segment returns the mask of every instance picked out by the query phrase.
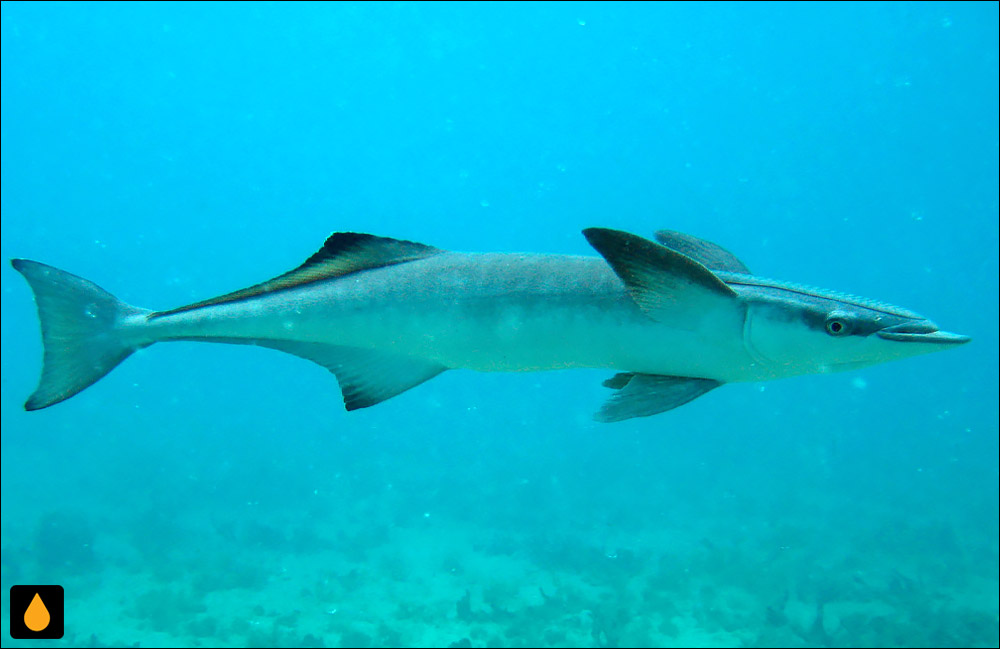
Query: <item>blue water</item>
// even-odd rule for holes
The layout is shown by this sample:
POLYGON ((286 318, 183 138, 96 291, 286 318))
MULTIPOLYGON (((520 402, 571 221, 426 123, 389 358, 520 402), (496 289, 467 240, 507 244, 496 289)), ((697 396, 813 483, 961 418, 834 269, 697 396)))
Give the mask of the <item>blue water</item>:
POLYGON ((61 4, 4 2, 2 6, 2 233, 1 256, 36 259, 93 280, 125 301, 150 308, 170 308, 262 281, 302 263, 332 231, 370 232, 456 250, 591 253, 580 229, 600 225, 643 234, 668 227, 719 242, 761 275, 842 290, 903 305, 975 340, 966 347, 848 373, 727 386, 668 414, 604 426, 590 419, 607 393, 598 370, 511 375, 450 372, 374 408, 345 414, 334 377, 315 365, 265 349, 175 342, 141 351, 85 393, 44 411, 23 412, 41 368, 41 344, 31 292, 13 268, 2 269, 2 634, 4 646, 40 646, 7 636, 10 584, 58 583, 66 589, 66 636, 51 646, 449 646, 998 646, 998 5, 994 3, 790 4, 61 4))

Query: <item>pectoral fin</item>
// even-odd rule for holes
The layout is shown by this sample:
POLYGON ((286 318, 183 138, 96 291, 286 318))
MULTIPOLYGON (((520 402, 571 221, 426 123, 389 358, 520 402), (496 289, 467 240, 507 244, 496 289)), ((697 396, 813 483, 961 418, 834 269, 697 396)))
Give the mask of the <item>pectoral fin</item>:
POLYGON ((686 255, 699 262, 711 270, 724 271, 743 274, 752 274, 743 262, 733 254, 715 243, 680 232, 669 230, 660 230, 655 233, 655 238, 660 244, 686 255))
POLYGON ((255 344, 292 354, 312 361, 325 367, 336 375, 341 388, 345 405, 348 411, 372 406, 404 392, 436 376, 448 368, 439 364, 395 354, 366 349, 317 343, 297 342, 278 340, 256 340, 255 344))
POLYGON ((605 381, 603 385, 617 390, 594 416, 597 421, 608 423, 632 418, 649 416, 664 412, 683 405, 721 385, 719 381, 695 378, 632 373, 621 373, 605 381))
POLYGON ((694 328, 702 316, 718 309, 736 305, 737 293, 703 264, 682 253, 629 233, 601 228, 590 228, 583 232, 590 243, 605 259, 625 284, 637 305, 652 319, 682 328, 694 328))

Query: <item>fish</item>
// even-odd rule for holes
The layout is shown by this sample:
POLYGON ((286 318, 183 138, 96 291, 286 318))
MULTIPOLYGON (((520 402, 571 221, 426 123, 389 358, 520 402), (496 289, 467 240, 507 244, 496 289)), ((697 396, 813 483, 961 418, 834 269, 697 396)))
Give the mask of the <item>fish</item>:
POLYGON ((598 255, 582 256, 528 253, 455 253, 420 243, 353 232, 332 233, 321 249, 293 270, 253 286, 170 310, 156 311, 128 305, 90 281, 36 261, 11 259, 34 292, 44 346, 40 383, 25 403, 25 410, 39 410, 64 401, 92 385, 137 350, 166 341, 193 341, 254 345, 288 353, 319 364, 336 375, 347 411, 373 406, 417 386, 447 370, 466 369, 487 372, 519 372, 595 368, 616 372, 602 384, 613 392, 593 417, 602 423, 666 413, 727 383, 766 381, 800 375, 851 370, 966 344, 971 338, 940 330, 933 322, 909 310, 857 296, 759 277, 734 255, 713 242, 671 230, 657 231, 653 241, 624 231, 594 227, 582 232, 598 255))

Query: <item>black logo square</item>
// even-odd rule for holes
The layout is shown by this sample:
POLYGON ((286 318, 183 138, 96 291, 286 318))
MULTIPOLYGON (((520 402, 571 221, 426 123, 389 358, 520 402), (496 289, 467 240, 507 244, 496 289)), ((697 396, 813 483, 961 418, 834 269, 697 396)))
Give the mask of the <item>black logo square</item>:
POLYGON ((64 588, 58 585, 15 585, 10 588, 10 619, 9 628, 10 636, 15 639, 61 639, 64 634, 64 588))

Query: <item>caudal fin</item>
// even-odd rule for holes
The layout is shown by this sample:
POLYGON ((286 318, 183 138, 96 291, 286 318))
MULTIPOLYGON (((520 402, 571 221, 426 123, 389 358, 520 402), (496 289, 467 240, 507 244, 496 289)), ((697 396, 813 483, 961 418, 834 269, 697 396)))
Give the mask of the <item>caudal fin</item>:
POLYGON ((148 343, 137 341, 134 336, 126 335, 127 320, 149 312, 127 305, 96 285, 82 278, 41 263, 15 258, 11 263, 26 279, 34 292, 42 333, 44 352, 42 375, 37 388, 24 405, 26 410, 38 410, 66 400, 99 380, 137 349, 148 343))

